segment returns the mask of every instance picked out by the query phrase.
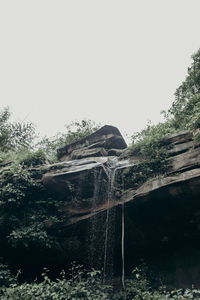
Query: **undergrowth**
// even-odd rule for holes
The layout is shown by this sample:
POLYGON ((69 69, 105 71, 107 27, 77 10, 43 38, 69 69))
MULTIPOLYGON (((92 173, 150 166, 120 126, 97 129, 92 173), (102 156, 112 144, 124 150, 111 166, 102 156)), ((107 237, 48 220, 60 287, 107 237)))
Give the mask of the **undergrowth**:
MULTIPOLYGON (((0 297, 1 300, 67 300, 111 300, 109 299, 118 300, 149 300, 199 299, 200 295, 200 290, 196 289, 176 289, 168 290, 164 285, 156 289, 152 288, 151 283, 147 277, 146 271, 146 267, 139 266, 134 269, 130 278, 126 280, 126 289, 124 290, 119 287, 114 287, 107 284, 102 284, 102 276, 101 272, 93 269, 90 271, 85 271, 82 267, 73 265, 72 269, 69 270, 69 274, 66 275, 64 271, 62 271, 59 278, 53 281, 48 275, 48 270, 44 269, 41 282, 35 281, 31 283, 23 283, 19 284, 15 278, 5 283, 1 280, 0 297)), ((8 273, 7 269, 3 269, 6 276, 8 273)), ((2 271, 0 274, 0 279, 1 279, 2 271)))

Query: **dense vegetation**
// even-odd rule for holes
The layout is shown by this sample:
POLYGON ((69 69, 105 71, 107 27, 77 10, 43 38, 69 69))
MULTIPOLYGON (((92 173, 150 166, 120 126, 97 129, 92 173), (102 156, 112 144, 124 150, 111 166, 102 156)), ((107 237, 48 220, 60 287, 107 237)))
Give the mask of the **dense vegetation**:
POLYGON ((147 269, 142 264, 142 268, 138 267, 133 270, 132 275, 126 282, 126 290, 121 290, 119 286, 119 282, 115 282, 114 286, 102 284, 101 275, 100 271, 93 270, 87 272, 79 266, 72 265, 74 266, 70 270, 70 275, 67 279, 64 271, 61 272, 60 277, 56 280, 51 280, 48 276, 48 271, 46 268, 42 275, 43 278, 41 282, 34 281, 33 283, 29 283, 17 284, 12 278, 9 283, 9 287, 2 286, 0 289, 0 293, 1 299, 8 300, 35 300, 39 299, 46 300, 77 300, 75 299, 84 300, 108 300, 112 299, 119 300, 141 300, 190 299, 199 299, 200 295, 200 290, 194 289, 175 289, 168 292, 165 286, 162 286, 158 289, 152 288, 145 271, 147 269))
POLYGON ((143 162, 136 166, 126 171, 125 178, 125 183, 127 188, 130 186, 137 185, 153 177, 161 176, 167 172, 170 166, 167 151, 166 152, 167 145, 165 145, 165 138, 171 134, 184 130, 192 130, 194 133, 194 139, 197 143, 200 139, 200 130, 199 132, 200 124, 200 48, 192 57, 192 64, 190 68, 188 68, 188 74, 186 78, 178 88, 175 93, 175 99, 171 107, 167 112, 163 111, 162 113, 165 117, 165 121, 156 125, 147 124, 146 128, 132 136, 132 144, 129 149, 131 155, 138 156, 143 158, 143 162))
POLYGON ((173 128, 180 130, 189 129, 191 130, 200 128, 200 48, 192 57, 192 63, 190 68, 188 68, 188 74, 186 78, 182 83, 175 93, 175 100, 170 108, 166 117, 171 119, 173 128))
MULTIPOLYGON (((56 149, 61 146, 74 141, 95 131, 99 127, 93 122, 84 120, 80 122, 75 122, 68 125, 66 134, 60 134, 56 137, 43 139, 38 143, 34 142, 35 132, 35 126, 31 123, 12 123, 10 120, 10 113, 8 108, 4 108, 0 113, 1 130, 0 139, 0 162, 1 166, 0 175, 0 241, 1 245, 0 250, 1 263, 0 286, 7 286, 11 283, 16 282, 15 276, 18 269, 23 268, 23 272, 18 277, 18 279, 27 278, 33 276, 29 280, 34 279, 34 276, 40 276, 43 267, 42 260, 47 265, 55 259, 57 263, 65 261, 73 260, 75 257, 70 257, 71 253, 76 257, 79 246, 79 241, 72 237, 70 240, 61 238, 64 235, 61 228, 58 232, 51 228, 52 224, 56 225, 63 221, 62 212, 58 209, 63 200, 55 197, 53 192, 48 192, 41 183, 41 179, 45 165, 49 160, 56 161, 56 149), (31 255, 38 256, 36 261, 30 262, 31 255), (7 261, 10 264, 8 269, 7 261)), ((22 299, 21 293, 19 299, 22 299)))
POLYGON ((50 138, 46 137, 42 138, 38 145, 45 153, 49 159, 54 161, 57 160, 56 150, 61 147, 67 144, 69 144, 78 140, 92 133, 101 127, 93 121, 91 120, 82 120, 81 122, 77 122, 77 121, 71 123, 67 125, 65 125, 66 133, 59 133, 54 136, 50 138))
MULTIPOLYGON (((78 241, 74 239, 64 240, 62 230, 58 232, 51 228, 50 224, 59 224, 62 220, 62 214, 59 210, 58 205, 62 200, 55 197, 46 190, 40 181, 45 163, 49 161, 56 161, 56 149, 66 144, 70 143, 95 131, 99 127, 94 122, 85 120, 72 123, 66 126, 66 133, 60 133, 51 138, 44 137, 39 142, 35 142, 36 133, 35 126, 31 123, 10 122, 10 109, 5 108, 0 111, 0 238, 1 247, 0 252, 1 259, 0 272, 1 299, 20 300, 49 299, 126 299, 173 299, 191 299, 199 296, 199 292, 195 290, 182 290, 167 292, 163 285, 160 291, 154 289, 143 269, 138 268, 133 271, 132 277, 126 281, 126 291, 115 290, 111 287, 102 285, 100 273, 96 271, 86 272, 79 268, 70 275, 63 272, 61 277, 55 281, 46 272, 37 280, 31 283, 25 283, 27 269, 22 276, 18 270, 21 266, 17 261, 26 256, 27 252, 37 255, 40 262, 47 254, 58 259, 58 254, 61 262, 66 255, 72 260, 76 257, 77 249, 81 249, 78 241), (35 171, 40 165, 40 173, 35 171), (69 256, 73 252, 74 257, 69 256)), ((184 130, 193 130, 196 140, 200 140, 200 49, 192 58, 192 64, 188 71, 188 75, 179 88, 175 91, 175 99, 169 111, 165 113, 165 121, 156 125, 148 124, 144 130, 132 136, 133 143, 129 150, 130 154, 143 158, 142 163, 130 169, 124 174, 126 188, 136 186, 152 177, 167 173, 169 165, 169 158, 166 151, 165 139, 169 134, 184 130)), ((25 269, 34 266, 30 262, 24 261, 25 269)), ((37 273, 41 271, 42 265, 36 264, 37 273)))
MULTIPOLYGON (((190 68, 188 68, 188 73, 185 80, 182 83, 177 89, 175 93, 175 99, 172 104, 171 108, 167 112, 162 110, 162 113, 165 117, 165 122, 159 124, 155 126, 147 125, 147 128, 138 133, 132 137, 134 142, 141 143, 141 147, 145 142, 149 144, 154 141, 162 139, 170 133, 175 132, 182 130, 198 130, 200 127, 200 48, 192 57, 192 63, 190 68)), ((142 152, 144 153, 146 150, 142 146, 142 152)))

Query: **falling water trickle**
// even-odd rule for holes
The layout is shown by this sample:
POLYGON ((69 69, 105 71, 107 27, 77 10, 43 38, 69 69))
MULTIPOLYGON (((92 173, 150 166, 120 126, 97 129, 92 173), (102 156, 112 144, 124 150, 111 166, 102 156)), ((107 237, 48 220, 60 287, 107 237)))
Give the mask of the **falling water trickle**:
POLYGON ((118 162, 117 158, 112 158, 114 159, 110 159, 109 164, 107 170, 109 171, 107 172, 108 178, 107 197, 107 201, 106 220, 105 234, 104 251, 104 256, 103 275, 103 283, 105 283, 106 274, 108 262, 108 254, 109 256, 108 249, 109 251, 108 247, 112 248, 112 236, 114 233, 114 220, 112 220, 110 205, 113 197, 114 188, 116 169, 117 171, 117 162, 118 162))
MULTIPOLYGON (((89 246, 88 244, 89 252, 89 264, 91 268, 103 269, 102 277, 102 281, 104 284, 106 279, 111 279, 113 274, 113 270, 115 238, 115 220, 116 208, 113 204, 116 174, 118 170, 128 166, 129 162, 127 161, 119 161, 117 157, 113 157, 108 160, 106 166, 102 165, 100 169, 95 170, 94 177, 94 185, 93 200, 92 204, 91 211, 94 215, 90 218, 89 233, 89 246), (100 204, 102 204, 103 202, 106 207, 105 213, 100 213, 97 211, 100 204)), ((124 246, 124 228, 122 228, 122 236, 123 240, 122 243, 124 246)), ((122 276, 124 279, 124 268, 123 266, 122 276)), ((124 256, 124 248, 122 248, 122 256, 124 256)), ((121 263, 124 264, 124 259, 121 263)))
POLYGON ((89 258, 88 256, 90 268, 94 268, 98 266, 97 260, 98 256, 100 261, 101 259, 97 252, 98 252, 98 248, 97 246, 100 241, 98 241, 99 239, 99 232, 98 234, 99 229, 99 225, 100 219, 99 221, 99 216, 95 214, 98 205, 100 195, 102 179, 102 169, 99 169, 94 171, 94 186, 93 199, 92 203, 91 212, 95 215, 90 219, 89 238, 89 258))

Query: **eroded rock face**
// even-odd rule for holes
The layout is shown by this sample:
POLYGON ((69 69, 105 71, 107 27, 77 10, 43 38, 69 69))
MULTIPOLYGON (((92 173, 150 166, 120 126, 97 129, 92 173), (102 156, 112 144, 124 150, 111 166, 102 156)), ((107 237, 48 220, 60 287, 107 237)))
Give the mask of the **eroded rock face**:
POLYGON ((58 148, 57 154, 58 152, 58 158, 61 160, 65 160, 67 157, 69 160, 69 155, 71 155, 70 158, 74 159, 74 158, 78 158, 80 157, 76 157, 77 149, 83 149, 84 147, 84 151, 88 152, 85 157, 82 153, 81 159, 82 158, 90 156, 95 156, 95 155, 89 155, 90 149, 94 149, 95 148, 99 150, 97 152, 96 150, 96 156, 103 156, 101 151, 104 151, 106 156, 106 150, 109 150, 113 148, 116 149, 125 149, 127 146, 121 134, 117 128, 112 126, 106 125, 101 128, 95 132, 88 136, 80 140, 69 145, 67 145, 59 149, 58 148), (75 150, 74 156, 73 158, 73 154, 73 153, 75 150))
MULTIPOLYGON (((126 150, 121 150, 126 144, 118 130, 114 127, 108 126, 104 126, 103 128, 78 142, 66 146, 58 150, 59 153, 65 155, 61 157, 62 162, 47 166, 43 178, 43 184, 52 190, 57 191, 60 197, 68 199, 68 204, 73 206, 68 197, 70 187, 68 186, 73 185, 74 190, 79 190, 79 201, 81 207, 81 199, 89 198, 92 203, 96 181, 94 174, 101 172, 102 176, 101 180, 105 180, 105 187, 108 183, 109 179, 109 175, 114 169, 115 177, 120 173, 120 177, 129 168, 141 162, 137 157, 129 157, 126 150), (119 139, 118 149, 113 148, 119 139), (90 145, 81 147, 88 140, 90 145), (85 194, 81 192, 82 187, 86 191, 85 194), (108 156, 109 153, 118 155, 108 156), (112 140, 114 141, 114 145, 109 142, 112 140), (105 147, 99 148, 100 145, 105 147), (121 154, 124 151, 125 155, 121 154), (116 156, 121 155, 119 158, 116 156)), ((141 185, 137 188, 130 189, 127 191, 123 191, 123 198, 119 190, 117 196, 113 192, 110 206, 115 206, 120 205, 122 201, 135 203, 137 198, 137 203, 146 201, 151 193, 157 193, 159 198, 159 192, 164 188, 169 190, 169 194, 175 197, 182 193, 181 189, 182 184, 189 181, 192 189, 192 181, 197 182, 200 175, 200 149, 198 145, 195 145, 191 132, 185 131, 173 135, 166 139, 166 145, 170 145, 167 150, 171 157, 171 167, 167 176, 160 179, 156 179, 141 185), (177 188, 173 188, 174 184, 177 188), (180 183, 180 188, 177 187, 180 183)), ((106 210, 107 204, 106 196, 103 202, 98 201, 100 206, 104 205, 106 210)), ((200 190, 195 182, 194 187, 196 194, 200 194, 200 190)), ((90 213, 90 207, 88 207, 88 213, 90 213)), ((160 198, 163 198, 162 194, 160 194, 160 198)), ((96 211, 100 210, 96 206, 96 211)))
MULTIPOLYGON (((46 171, 44 175, 42 180, 44 185, 49 189, 53 191, 58 195, 59 199, 63 200, 65 205, 65 212, 67 206, 70 212, 74 210, 77 212, 74 214, 79 214, 78 211, 84 208, 87 212, 90 212, 92 205, 93 200, 96 186, 98 180, 98 185, 103 183, 106 189, 107 179, 107 166, 109 162, 109 157, 97 157, 95 158, 90 158, 78 159, 70 161, 65 161, 51 165, 46 167, 46 171)), ((100 197, 96 200, 98 204, 101 204, 102 199, 100 197)), ((67 222, 71 222, 68 219, 67 222)), ((72 216, 73 219, 73 213, 72 216)))
POLYGON ((172 135, 165 140, 166 148, 171 158, 171 167, 166 175, 161 178, 153 179, 138 186, 129 186, 129 190, 124 190, 123 176, 130 168, 141 163, 140 158, 136 156, 131 157, 126 149, 126 144, 116 128, 106 126, 87 138, 58 150, 61 162, 46 167, 45 174, 43 180, 44 185, 53 190, 64 200, 62 211, 66 218, 62 226, 66 226, 70 232, 76 228, 77 238, 81 240, 85 237, 87 252, 92 249, 89 255, 95 267, 95 256, 100 257, 97 267, 101 267, 105 245, 105 233, 108 227, 109 252, 114 251, 114 265, 121 267, 121 209, 123 202, 125 206, 125 242, 126 268, 130 269, 137 259, 144 258, 158 265, 164 265, 163 258, 166 263, 165 267, 168 268, 168 264, 172 264, 169 274, 173 280, 185 285, 196 282, 197 278, 193 278, 189 275, 185 275, 184 280, 180 279, 176 273, 190 274, 194 264, 196 273, 200 274, 200 265, 198 271, 194 262, 187 258, 187 248, 190 253, 200 253, 200 150, 199 145, 194 143, 192 133, 187 131, 172 135), (81 235, 77 229, 81 227, 81 235), (183 257, 177 260, 173 257, 183 257))

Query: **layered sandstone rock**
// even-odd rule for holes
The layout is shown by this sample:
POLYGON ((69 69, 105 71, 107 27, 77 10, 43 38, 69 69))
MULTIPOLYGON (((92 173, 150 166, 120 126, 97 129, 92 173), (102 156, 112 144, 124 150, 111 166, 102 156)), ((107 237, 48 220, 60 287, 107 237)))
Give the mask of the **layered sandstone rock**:
MULTIPOLYGON (((90 214, 96 182, 97 174, 101 173, 102 179, 106 188, 106 180, 108 183, 110 170, 115 170, 115 175, 124 171, 132 166, 141 164, 137 156, 127 154, 126 149, 122 150, 121 148, 125 148, 126 144, 118 130, 110 126, 104 126, 103 128, 78 142, 66 146, 59 150, 61 162, 47 166, 43 178, 44 185, 58 193, 59 197, 66 198, 67 205, 74 206, 73 201, 70 202, 68 195, 69 193, 69 184, 73 185, 74 189, 79 192, 79 204, 82 208, 81 198, 84 201, 86 197, 88 201, 88 214, 84 217, 90 217, 90 214), (121 156, 108 155, 109 150, 111 154, 116 154, 120 150, 121 156), (85 148, 85 141, 89 141, 90 145, 85 148), (113 146, 111 140, 115 142, 113 146)), ((191 193, 200 194, 200 190, 197 183, 200 178, 200 150, 199 145, 194 143, 192 133, 185 131, 171 136, 166 139, 165 143, 168 147, 168 152, 171 157, 171 167, 167 175, 160 179, 153 179, 149 182, 142 184, 136 190, 134 186, 132 190, 123 191, 123 199, 120 200, 119 193, 117 198, 113 192, 112 205, 120 205, 122 201, 134 203, 141 203, 153 193, 162 200, 162 190, 175 197, 182 194, 181 185, 189 183, 191 193)), ((97 203, 106 208, 107 201, 106 197, 97 203)), ((96 206, 96 211, 100 210, 96 206)), ((87 212, 87 206, 84 211, 87 212)))
MULTIPOLYGON (((195 269, 195 274, 200 272, 200 267, 196 269, 195 261, 200 251, 200 151, 199 144, 195 143, 191 132, 186 131, 175 134, 165 139, 164 143, 169 155, 170 168, 166 174, 143 183, 138 186, 131 186, 126 190, 123 186, 123 174, 135 166, 139 167, 143 160, 140 156, 129 153, 126 148, 126 144, 119 132, 116 128, 105 126, 97 132, 80 141, 59 149, 58 153, 61 161, 55 164, 47 166, 43 178, 43 183, 48 189, 53 190, 62 201, 61 210, 64 220, 61 226, 66 227, 68 234, 75 230, 77 240, 85 241, 81 247, 91 248, 90 257, 98 257, 101 262, 97 267, 101 267, 105 245, 105 233, 108 225, 112 238, 111 249, 115 249, 115 266, 120 265, 121 221, 121 208, 123 203, 125 207, 125 250, 127 269, 139 258, 149 259, 167 268, 170 263, 174 273, 178 272, 188 274, 186 282, 197 281, 197 275, 193 280, 189 274, 195 269), (92 238, 88 238, 89 232, 93 231, 92 238), (190 259, 192 254, 195 260, 190 259), (187 257, 187 251, 191 255, 187 257)), ((184 284, 183 280, 170 271, 170 276, 184 284)))

